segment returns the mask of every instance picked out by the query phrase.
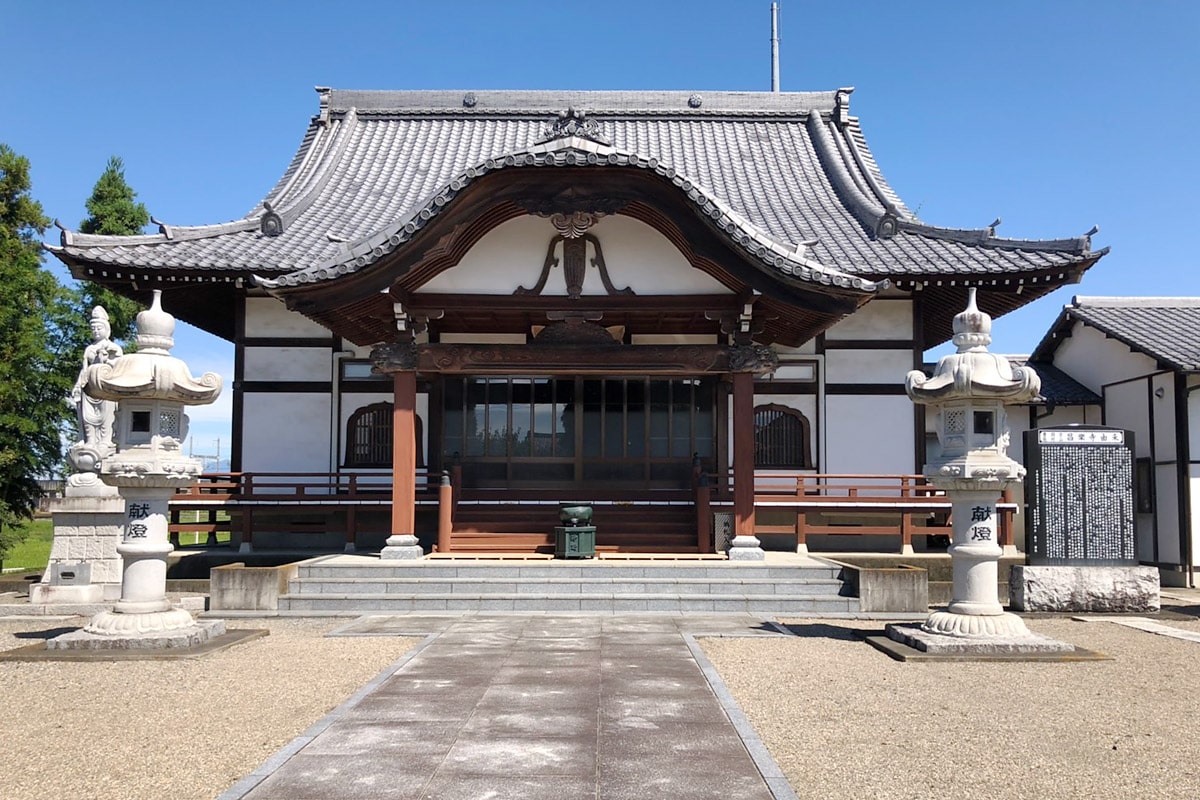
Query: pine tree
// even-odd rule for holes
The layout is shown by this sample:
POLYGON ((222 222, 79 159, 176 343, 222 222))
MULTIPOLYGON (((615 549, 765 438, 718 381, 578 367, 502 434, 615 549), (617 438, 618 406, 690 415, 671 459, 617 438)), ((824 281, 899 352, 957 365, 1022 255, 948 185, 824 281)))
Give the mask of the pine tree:
POLYGON ((39 237, 50 223, 39 204, 30 195, 29 161, 0 143, 0 553, 21 536, 20 522, 31 517, 40 497, 38 478, 51 475, 60 461, 60 430, 71 415, 65 400, 76 371, 63 355, 61 322, 67 297, 62 286, 43 265, 39 237))
MULTIPOLYGON (((79 231, 86 234, 117 235, 138 235, 151 220, 144 204, 136 202, 136 194, 125 180, 123 159, 114 155, 109 160, 86 203, 88 217, 80 223, 79 231)), ((89 343, 87 321, 92 308, 97 305, 103 306, 109 314, 113 339, 127 343, 133 331, 133 324, 141 307, 134 301, 96 284, 85 281, 80 288, 80 313, 79 343, 81 348, 89 343)))

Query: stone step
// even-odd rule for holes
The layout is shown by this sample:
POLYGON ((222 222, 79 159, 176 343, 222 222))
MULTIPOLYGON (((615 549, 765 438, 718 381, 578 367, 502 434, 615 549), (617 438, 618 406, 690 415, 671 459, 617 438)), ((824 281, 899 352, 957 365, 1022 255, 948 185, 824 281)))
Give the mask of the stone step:
POLYGON ((511 578, 483 577, 461 577, 437 579, 413 578, 351 578, 338 576, 325 578, 299 578, 289 582, 288 595, 338 594, 470 594, 502 592, 521 594, 553 593, 558 594, 608 593, 621 594, 657 593, 723 595, 739 594, 837 596, 843 585, 840 580, 825 578, 789 578, 781 579, 759 578, 674 578, 640 579, 603 577, 561 578, 545 578, 524 582, 511 578))
POLYGON ((625 612, 747 613, 785 615, 849 615, 859 610, 857 597, 751 594, 723 596, 663 593, 626 595, 602 593, 560 594, 549 593, 533 594, 498 592, 465 596, 454 594, 407 595, 403 594, 340 594, 285 596, 280 598, 280 615, 352 615, 383 612, 402 613, 433 611, 532 611, 625 612))
POLYGON ((365 564, 343 565, 306 562, 299 565, 298 578, 414 578, 425 580, 452 578, 509 578, 522 581, 546 578, 570 578, 603 577, 613 579, 665 579, 700 580, 712 578, 727 579, 837 579, 841 567, 771 566, 742 562, 675 562, 668 564, 643 562, 632 566, 624 562, 589 561, 554 561, 514 562, 510 561, 442 563, 423 561, 376 561, 365 564))

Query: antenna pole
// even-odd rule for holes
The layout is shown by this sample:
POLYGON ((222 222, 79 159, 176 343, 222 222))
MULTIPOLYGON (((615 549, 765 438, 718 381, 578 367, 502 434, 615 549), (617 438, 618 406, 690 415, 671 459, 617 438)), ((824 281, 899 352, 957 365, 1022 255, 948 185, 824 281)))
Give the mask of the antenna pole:
POLYGON ((778 2, 773 2, 771 6, 771 64, 772 68, 771 83, 771 92, 776 93, 780 92, 779 67, 779 48, 778 25, 778 2))

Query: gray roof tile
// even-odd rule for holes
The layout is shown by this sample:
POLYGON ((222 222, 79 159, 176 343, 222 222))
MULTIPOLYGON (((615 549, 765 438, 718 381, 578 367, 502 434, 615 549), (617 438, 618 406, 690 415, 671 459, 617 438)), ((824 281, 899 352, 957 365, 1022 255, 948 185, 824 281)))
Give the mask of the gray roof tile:
POLYGON ((1091 252, 1088 237, 1048 242, 1000 239, 990 230, 958 231, 925 225, 908 210, 885 181, 866 144, 856 118, 845 116, 849 91, 814 93, 700 93, 701 107, 691 108, 689 92, 474 92, 474 105, 463 105, 467 92, 372 92, 321 90, 321 105, 288 169, 265 199, 240 220, 215 226, 165 228, 159 236, 101 237, 64 232, 62 248, 53 248, 64 260, 149 268, 252 272, 285 284, 321 280, 361 268, 401 245, 464 186, 483 172, 531 163, 634 164, 668 178, 749 253, 786 274, 869 292, 872 279, 930 276, 980 276, 1086 266, 1105 251, 1091 252), (570 106, 585 110, 611 148, 586 143, 587 151, 537 145, 556 116, 570 106), (264 236, 260 224, 269 207, 284 220, 279 236, 264 236), (798 244, 815 240, 803 262, 792 257, 798 244))
POLYGON ((1185 372, 1200 372, 1200 297, 1092 297, 1076 296, 1059 317, 1051 331, 1035 350, 1035 358, 1048 359, 1060 340, 1054 333, 1065 325, 1080 321, 1121 342, 1133 350, 1155 359, 1168 367, 1185 372))

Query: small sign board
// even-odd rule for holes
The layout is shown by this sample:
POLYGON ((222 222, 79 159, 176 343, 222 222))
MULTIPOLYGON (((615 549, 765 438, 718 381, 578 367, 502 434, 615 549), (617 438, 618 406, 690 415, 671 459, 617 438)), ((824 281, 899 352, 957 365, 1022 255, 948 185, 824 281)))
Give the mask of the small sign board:
POLYGON ((1135 553, 1134 443, 1132 431, 1097 426, 1071 425, 1027 431, 1024 436, 1026 475, 1025 484, 1028 562, 1032 565, 1074 565, 1125 566, 1138 564, 1135 553))

